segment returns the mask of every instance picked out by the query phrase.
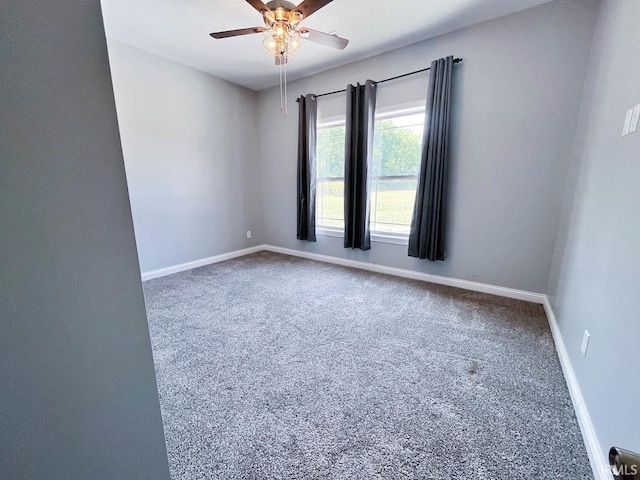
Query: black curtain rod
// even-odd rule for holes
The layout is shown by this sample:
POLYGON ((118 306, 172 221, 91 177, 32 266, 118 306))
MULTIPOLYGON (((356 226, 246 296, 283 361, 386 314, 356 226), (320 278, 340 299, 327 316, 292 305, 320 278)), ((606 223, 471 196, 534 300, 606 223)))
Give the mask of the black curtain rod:
MULTIPOLYGON (((430 70, 430 66, 426 68, 422 69, 389 78, 382 80, 372 82, 377 84, 386 82, 394 80, 430 70)), ((316 95, 313 95, 317 98, 330 95, 346 92, 346 89, 339 90, 330 92, 316 95)), ((453 60, 454 64, 461 62, 463 58, 457 58, 453 60)), ((295 101, 299 103, 299 98, 295 101)))

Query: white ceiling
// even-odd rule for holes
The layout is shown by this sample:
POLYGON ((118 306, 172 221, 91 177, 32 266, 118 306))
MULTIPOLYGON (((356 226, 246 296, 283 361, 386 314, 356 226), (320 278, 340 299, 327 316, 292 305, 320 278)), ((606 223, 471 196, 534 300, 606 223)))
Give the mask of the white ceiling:
MULTIPOLYGON (((278 68, 262 47, 263 36, 259 34, 216 40, 207 35, 211 32, 263 25, 261 15, 244 0, 101 0, 107 36, 254 90, 261 90, 278 84, 278 68)), ((334 32, 351 41, 343 52, 305 41, 300 52, 290 60, 288 67, 288 79, 295 79, 442 34, 549 2, 551 0, 335 0, 303 21, 302 25, 329 33, 334 32)))

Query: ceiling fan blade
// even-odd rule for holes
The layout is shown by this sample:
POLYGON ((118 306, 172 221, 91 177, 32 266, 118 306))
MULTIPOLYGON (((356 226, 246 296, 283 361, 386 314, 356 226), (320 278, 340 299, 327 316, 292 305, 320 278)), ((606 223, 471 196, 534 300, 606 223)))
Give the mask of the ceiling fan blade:
POLYGON ((309 40, 313 42, 337 49, 344 50, 349 43, 349 40, 338 36, 334 34, 329 34, 318 31, 304 27, 303 26, 300 30, 302 38, 309 40))
POLYGON ((333 0, 304 0, 301 4, 296 7, 293 11, 301 12, 304 16, 305 19, 321 8, 325 6, 333 0))
POLYGON ((263 27, 251 27, 253 28, 248 28, 233 30, 218 32, 210 33, 210 36, 214 38, 219 39, 237 36, 264 32, 267 29, 263 27))
POLYGON ((275 64, 276 66, 283 65, 288 63, 288 59, 287 57, 282 55, 279 55, 275 57, 275 64))
POLYGON ((265 11, 270 11, 270 10, 265 3, 264 3, 260 0, 246 0, 249 4, 261 14, 265 11))

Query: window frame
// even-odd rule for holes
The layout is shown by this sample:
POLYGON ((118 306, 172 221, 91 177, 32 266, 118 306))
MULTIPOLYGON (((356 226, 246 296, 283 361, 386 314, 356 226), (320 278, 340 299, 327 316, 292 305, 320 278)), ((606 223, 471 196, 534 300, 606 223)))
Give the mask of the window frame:
MULTIPOLYGON (((375 121, 382 120, 396 116, 407 114, 416 113, 425 111, 426 100, 418 101, 376 109, 375 117, 375 121)), ((397 233, 390 233, 371 230, 371 241, 376 242, 404 245, 408 245, 409 234, 397 233)), ((317 130, 321 129, 339 126, 346 125, 346 120, 345 115, 339 115, 325 118, 318 121, 317 130)), ((316 235, 344 238, 344 230, 338 227, 322 226, 316 226, 316 235)), ((403 175, 381 176, 372 177, 372 179, 418 179, 418 174, 414 175, 403 175)), ((316 181, 341 179, 344 180, 344 176, 340 177, 317 177, 316 181)))

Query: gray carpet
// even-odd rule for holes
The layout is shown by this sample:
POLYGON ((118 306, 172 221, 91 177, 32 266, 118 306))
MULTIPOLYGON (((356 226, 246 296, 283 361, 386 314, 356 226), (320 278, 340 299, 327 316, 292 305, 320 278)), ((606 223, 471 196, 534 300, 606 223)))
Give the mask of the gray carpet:
POLYGON ((537 305, 263 252, 147 282, 144 287, 171 470, 174 479, 404 479, 584 479, 593 477, 543 309, 537 305))

